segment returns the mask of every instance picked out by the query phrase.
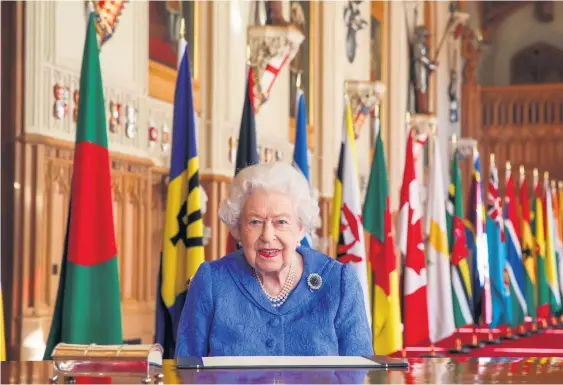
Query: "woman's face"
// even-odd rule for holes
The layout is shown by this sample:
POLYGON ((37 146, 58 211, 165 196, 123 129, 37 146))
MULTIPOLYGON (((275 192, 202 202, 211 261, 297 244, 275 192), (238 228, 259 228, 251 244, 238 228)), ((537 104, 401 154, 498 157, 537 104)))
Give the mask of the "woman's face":
POLYGON ((303 236, 302 226, 298 219, 296 207, 289 196, 283 193, 261 190, 256 190, 249 195, 242 211, 238 230, 240 234, 233 234, 240 239, 249 265, 263 273, 273 273, 281 271, 284 267, 288 266, 295 254, 295 250, 303 236))

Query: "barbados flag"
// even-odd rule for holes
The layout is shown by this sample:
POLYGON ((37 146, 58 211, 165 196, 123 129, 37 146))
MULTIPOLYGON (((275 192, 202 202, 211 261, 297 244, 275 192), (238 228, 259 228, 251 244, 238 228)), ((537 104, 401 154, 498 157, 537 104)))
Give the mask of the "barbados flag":
POLYGON ((170 171, 159 280, 159 292, 157 297, 156 342, 164 346, 164 358, 174 358, 176 333, 190 280, 195 274, 199 266, 204 260, 203 237, 203 221, 201 211, 199 172, 191 77, 188 52, 185 46, 183 53, 177 76, 174 105, 173 136, 170 171))
MULTIPOLYGON (((301 171, 309 183, 308 147, 307 128, 307 122, 305 100, 305 96, 302 90, 298 90, 296 101, 296 129, 294 149, 293 162, 294 167, 295 167, 301 171)), ((312 241, 311 234, 306 234, 301 243, 302 245, 310 248, 312 245, 312 241)))

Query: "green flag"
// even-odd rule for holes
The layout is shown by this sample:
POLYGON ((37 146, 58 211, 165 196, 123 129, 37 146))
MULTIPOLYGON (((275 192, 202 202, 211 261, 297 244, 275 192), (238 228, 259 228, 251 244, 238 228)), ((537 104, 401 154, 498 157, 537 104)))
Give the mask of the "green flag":
POLYGON ((453 300, 454 314, 455 324, 457 328, 465 326, 473 323, 472 304, 472 290, 470 278, 470 270, 467 258, 468 253, 466 244, 463 205, 461 174, 459 167, 458 153, 455 150, 453 157, 446 216, 448 232, 448 241, 451 258, 451 269, 453 300))
POLYGON ((401 321, 400 306, 399 275, 396 260, 394 241, 392 234, 392 220, 388 182, 384 149, 380 130, 379 128, 377 136, 363 211, 364 227, 368 234, 369 248, 369 254, 368 258, 371 268, 371 276, 372 288, 370 288, 371 298, 373 344, 375 353, 381 355, 388 355, 398 351, 403 347, 403 338, 400 326, 401 321))
POLYGON ((56 304, 44 359, 50 359, 53 348, 60 342, 80 344, 122 344, 122 327, 117 252, 113 222, 111 181, 105 109, 97 39, 93 16, 92 12, 89 18, 82 64, 80 83, 80 93, 71 195, 61 272, 56 304))

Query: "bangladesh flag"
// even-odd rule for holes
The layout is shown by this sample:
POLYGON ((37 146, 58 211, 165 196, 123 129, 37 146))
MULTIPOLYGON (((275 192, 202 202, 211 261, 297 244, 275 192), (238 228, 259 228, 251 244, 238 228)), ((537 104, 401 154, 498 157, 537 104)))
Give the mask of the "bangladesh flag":
POLYGON ((117 253, 113 221, 111 182, 104 100, 98 48, 93 13, 90 13, 83 56, 80 84, 80 94, 71 196, 60 280, 55 308, 44 359, 50 359, 53 348, 60 342, 79 344, 122 344, 122 328, 117 253))

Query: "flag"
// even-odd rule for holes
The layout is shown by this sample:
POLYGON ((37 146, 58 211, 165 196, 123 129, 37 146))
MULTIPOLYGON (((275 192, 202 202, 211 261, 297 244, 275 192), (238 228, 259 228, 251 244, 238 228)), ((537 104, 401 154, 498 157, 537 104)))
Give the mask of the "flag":
POLYGON ((370 311, 369 294, 367 284, 367 265, 364 238, 364 230, 362 222, 362 209, 360 200, 357 165, 355 147, 355 139, 353 130, 352 119, 349 101, 346 98, 344 116, 344 122, 341 153, 342 153, 342 203, 340 209, 340 224, 337 248, 337 260, 343 263, 350 263, 356 272, 363 290, 365 307, 367 319, 370 320, 370 311))
POLYGON ((475 147, 473 150, 473 174, 468 205, 466 235, 468 247, 472 254, 472 277, 471 281, 472 285, 473 318, 476 324, 482 323, 489 325, 492 319, 492 305, 490 287, 488 241, 485 226, 485 212, 481 173, 481 169, 480 156, 478 151, 475 147))
POLYGON ((511 324, 512 320, 512 310, 510 300, 510 291, 508 273, 506 269, 506 249, 503 213, 499 191, 498 170, 492 161, 489 169, 490 179, 488 184, 487 205, 487 217, 486 222, 489 251, 489 269, 491 286, 492 308, 492 318, 490 328, 495 328, 500 325, 511 324))
MULTIPOLYGON (((253 102, 253 73, 252 66, 248 68, 247 86, 245 91, 244 104, 240 127, 235 166, 235 177, 239 171, 251 165, 259 163, 259 158, 257 146, 257 142, 255 118, 255 108, 253 102)), ((226 255, 237 249, 236 241, 230 232, 227 239, 226 255)))
POLYGON ((428 281, 427 285, 428 297, 428 307, 430 342, 435 343, 452 335, 455 330, 455 325, 451 282, 450 258, 447 235, 446 212, 444 190, 442 176, 442 168, 441 153, 438 140, 434 140, 434 159, 431 171, 429 190, 428 196, 429 198, 425 233, 427 237, 426 246, 428 281))
POLYGON ((60 342, 76 344, 122 344, 122 325, 117 250, 114 230, 112 192, 104 98, 98 46, 94 21, 94 14, 90 12, 81 69, 80 88, 81 95, 79 105, 70 202, 59 286, 51 327, 47 343, 44 359, 50 359, 53 348, 60 342))
MULTIPOLYGON (((308 147, 307 132, 307 122, 305 102, 305 97, 302 90, 298 90, 296 101, 296 122, 295 126, 296 128, 294 149, 293 162, 294 167, 295 167, 301 171, 309 183, 308 147)), ((304 238, 300 241, 302 245, 308 247, 312 247, 312 239, 311 234, 305 234, 304 238)))
POLYGON ((520 171, 520 189, 519 196, 521 216, 521 241, 525 280, 525 292, 526 306, 528 311, 528 315, 532 318, 532 322, 536 320, 536 264, 533 256, 534 242, 532 235, 530 217, 530 209, 527 185, 523 168, 521 166, 520 171))
MULTIPOLYGON (((563 186, 563 182, 559 180, 558 185, 559 219, 559 227, 562 232, 561 234, 562 240, 563 243, 563 186)), ((557 261, 557 269, 559 274, 558 277, 559 279, 560 293, 563 300, 563 252, 559 257, 557 261)), ((563 305, 562 308, 563 311, 563 305)))
POLYGON ((555 223, 553 202, 552 201, 553 198, 547 175, 544 182, 545 183, 544 187, 546 214, 545 220, 546 224, 545 228, 546 232, 546 263, 545 270, 548 287, 549 299, 549 309, 552 314, 557 314, 561 307, 559 287, 557 274, 556 259, 557 258, 556 251, 557 244, 555 223))
POLYGON ((469 265, 467 259, 467 251, 465 233, 462 190, 461 179, 461 175, 459 167, 458 152, 454 151, 452 164, 451 179, 449 190, 449 197, 447 205, 448 243, 449 245, 452 264, 452 273, 453 303, 455 324, 457 328, 465 326, 473 323, 472 306, 471 300, 472 296, 469 265))
POLYGON ((536 294, 537 318, 546 318, 549 312, 549 290, 546 272, 546 259, 547 251, 545 227, 546 223, 543 213, 545 205, 538 174, 536 169, 534 169, 534 181, 533 222, 532 226, 535 245, 534 248, 534 256, 537 268, 537 290, 536 294))
POLYGON ((560 262, 563 258, 563 241, 561 229, 561 222, 559 206, 559 202, 557 188, 555 181, 551 181, 552 201, 553 206, 554 228, 555 250, 555 266, 557 285, 559 289, 559 310, 555 313, 557 316, 561 309, 561 296, 563 288, 561 278, 560 262))
POLYGON ((388 179, 386 168, 385 154, 381 134, 381 129, 378 129, 369 179, 365 199, 363 211, 364 226, 369 236, 369 258, 371 269, 372 281, 375 286, 371 297, 373 302, 372 311, 372 331, 374 352, 378 355, 389 355, 400 350, 403 346, 401 326, 399 287, 399 280, 393 235, 388 179))
POLYGON ((155 341, 164 347, 164 358, 174 358, 176 344, 176 333, 190 281, 204 260, 203 235, 204 228, 202 215, 199 176, 199 161, 197 151, 195 119, 189 57, 187 45, 183 44, 184 49, 177 75, 174 103, 173 134, 170 171, 167 198, 159 278, 159 292, 157 296, 156 328, 155 341))
POLYGON ((525 275, 520 242, 520 231, 519 222, 517 214, 517 204, 515 192, 515 186, 511 172, 510 164, 507 162, 506 173, 505 210, 505 223, 507 255, 507 268, 509 276, 510 292, 512 311, 512 327, 520 325, 524 323, 524 319, 527 314, 527 308, 524 294, 525 292, 525 275))
POLYGON ((0 361, 5 361, 6 359, 6 340, 5 336, 4 317, 3 295, 3 291, 0 289, 0 346, 0 361))
POLYGON ((421 222, 422 210, 420 199, 420 192, 416 176, 414 154, 413 138, 414 134, 412 128, 408 134, 403 180, 400 195, 400 224, 399 243, 404 263, 403 278, 403 304, 402 311, 403 315, 404 341, 404 346, 415 346, 428 343, 429 335, 427 293, 427 276, 424 244, 422 236, 422 226, 421 222))

